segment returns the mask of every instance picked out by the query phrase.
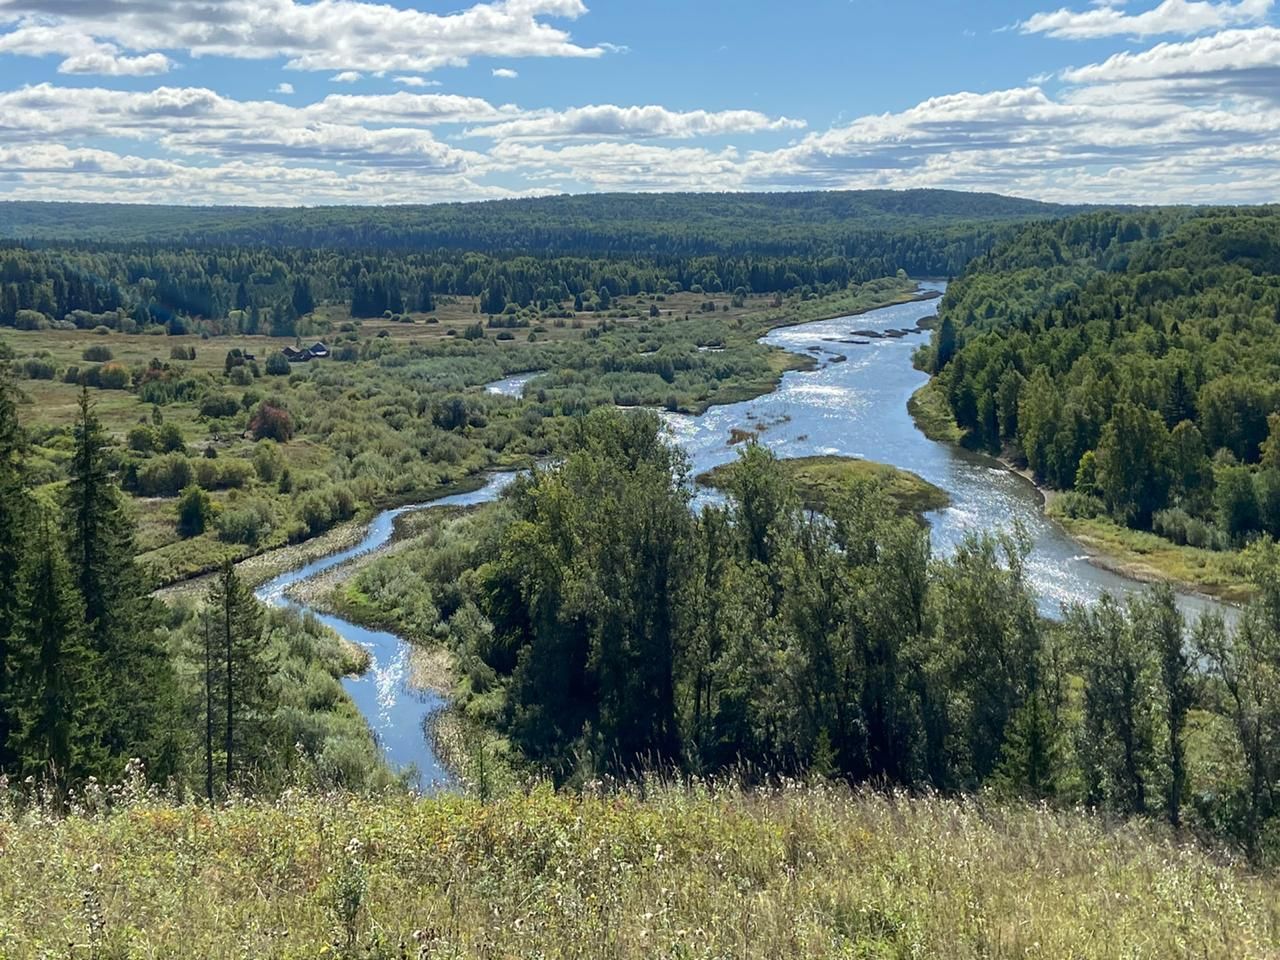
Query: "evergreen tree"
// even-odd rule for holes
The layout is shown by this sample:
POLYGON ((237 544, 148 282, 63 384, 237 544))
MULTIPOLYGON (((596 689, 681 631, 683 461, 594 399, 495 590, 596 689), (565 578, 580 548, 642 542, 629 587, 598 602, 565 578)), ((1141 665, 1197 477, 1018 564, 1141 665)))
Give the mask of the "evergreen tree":
POLYGON ((10 639, 18 623, 19 573, 24 563, 28 521, 28 497, 22 477, 21 462, 25 439, 17 417, 16 391, 10 379, 7 364, 0 364, 0 770, 7 768, 13 757, 9 747, 9 724, 5 705, 8 701, 10 639))
POLYGON ((220 660, 215 674, 206 674, 206 684, 217 682, 221 687, 221 725, 225 788, 236 786, 237 769, 242 770, 261 756, 269 719, 272 712, 271 668, 261 649, 261 616, 258 602, 250 589, 237 575, 233 564, 228 560, 219 571, 207 601, 213 623, 212 637, 220 660))
POLYGON ((316 306, 309 282, 306 277, 300 277, 295 280, 291 299, 293 311, 298 317, 303 317, 314 312, 316 306))
POLYGON ((155 612, 143 577, 135 562, 134 532, 122 496, 106 465, 108 438, 86 392, 82 390, 68 484, 62 505, 68 528, 68 557, 74 582, 83 602, 86 637, 99 661, 103 681, 105 717, 102 743, 118 771, 131 756, 144 760, 155 777, 164 774, 156 765, 164 741, 171 735, 175 682, 167 653, 157 637, 155 612))
POLYGON ((9 698, 12 746, 20 773, 49 778, 61 793, 73 782, 91 774, 102 774, 101 723, 99 692, 99 659, 86 637, 84 613, 62 548, 53 534, 51 522, 47 516, 38 523, 37 539, 21 573, 18 592, 18 628, 13 635, 12 685, 9 698))

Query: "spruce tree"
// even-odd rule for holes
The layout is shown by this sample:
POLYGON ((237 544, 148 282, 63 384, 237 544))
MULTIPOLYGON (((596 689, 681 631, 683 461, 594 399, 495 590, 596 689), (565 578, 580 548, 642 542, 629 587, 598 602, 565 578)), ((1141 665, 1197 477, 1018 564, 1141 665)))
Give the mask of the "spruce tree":
POLYGON ((36 541, 19 576, 17 630, 13 633, 10 701, 11 743, 20 773, 49 779, 61 794, 73 781, 101 772, 102 752, 100 745, 102 719, 97 655, 86 637, 82 607, 62 548, 54 534, 48 516, 37 524, 36 541))
POLYGON ((237 576, 232 562, 226 561, 218 573, 208 599, 213 624, 213 639, 220 662, 216 668, 209 664, 209 683, 220 683, 225 786, 229 789, 236 784, 237 764, 241 770, 255 759, 265 738, 269 719, 273 711, 270 664, 263 652, 261 641, 262 625, 259 605, 248 586, 237 576))
POLYGON ((74 582, 83 602, 86 637, 99 659, 104 687, 103 746, 114 762, 108 775, 123 768, 124 761, 132 757, 142 758, 154 775, 164 775, 155 763, 173 729, 172 718, 175 684, 171 663, 158 638, 153 604, 148 596, 145 580, 135 561, 134 531, 123 498, 109 471, 107 460, 108 437, 85 391, 81 395, 69 480, 63 504, 68 531, 68 556, 74 582))
POLYGON ((28 501, 21 470, 21 458, 25 440, 17 416, 17 396, 6 365, 0 365, 0 770, 7 769, 15 757, 9 748, 9 725, 6 705, 9 699, 10 639, 17 625, 19 573, 25 558, 24 545, 27 537, 28 501))

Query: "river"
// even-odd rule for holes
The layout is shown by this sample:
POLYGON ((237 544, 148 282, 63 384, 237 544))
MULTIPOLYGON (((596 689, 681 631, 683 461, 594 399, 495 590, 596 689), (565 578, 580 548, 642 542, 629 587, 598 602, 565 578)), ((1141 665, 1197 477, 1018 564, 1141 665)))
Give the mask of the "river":
MULTIPOLYGON (((362 676, 344 678, 344 687, 368 722, 391 768, 414 771, 413 782, 424 792, 449 782, 449 776, 438 762, 424 728, 429 715, 444 704, 442 698, 434 692, 416 690, 409 685, 409 643, 392 633, 366 628, 333 615, 313 611, 320 620, 344 638, 365 648, 370 656, 369 668, 362 676)), ((275 606, 306 610, 287 596, 287 588, 388 543, 393 536, 396 520, 407 512, 435 507, 474 505, 495 499, 513 478, 514 473, 493 474, 481 488, 469 492, 446 496, 430 502, 387 510, 374 517, 359 544, 278 576, 254 591, 259 600, 275 606)))
MULTIPOLYGON (((937 300, 887 307, 852 318, 816 322, 775 330, 764 341, 815 358, 817 369, 785 373, 776 391, 751 401, 714 407, 700 416, 663 415, 675 441, 686 451, 697 474, 737 457, 729 442, 731 429, 762 429, 758 440, 783 458, 830 454, 863 457, 911 471, 950 493, 951 506, 927 515, 936 552, 948 553, 968 531, 997 529, 1021 520, 1033 540, 1028 572, 1043 614, 1056 617, 1064 604, 1092 602, 1105 591, 1123 595, 1142 585, 1093 565, 1077 544, 1044 516, 1041 497, 1032 484, 992 459, 927 439, 915 427, 906 409, 909 396, 928 379, 911 365, 911 354, 927 334, 920 332, 897 338, 854 338, 853 331, 914 329, 921 318, 936 315, 937 300)), ((396 768, 416 767, 418 787, 428 790, 447 781, 423 731, 426 717, 443 703, 437 695, 413 690, 408 685, 408 644, 391 633, 369 630, 328 614, 317 614, 324 623, 371 652, 371 668, 363 677, 346 679, 346 688, 369 722, 390 764, 396 768)), ((260 599, 278 605, 297 605, 285 596, 288 587, 389 542, 396 518, 409 510, 478 504, 496 498, 513 476, 499 473, 478 490, 379 513, 358 545, 271 580, 256 592, 260 599)), ((517 398, 536 371, 488 384, 487 391, 517 398)), ((1181 595, 1178 602, 1189 616, 1218 605, 1199 596, 1181 595)), ((941 293, 945 285, 925 283, 922 288, 941 293)))

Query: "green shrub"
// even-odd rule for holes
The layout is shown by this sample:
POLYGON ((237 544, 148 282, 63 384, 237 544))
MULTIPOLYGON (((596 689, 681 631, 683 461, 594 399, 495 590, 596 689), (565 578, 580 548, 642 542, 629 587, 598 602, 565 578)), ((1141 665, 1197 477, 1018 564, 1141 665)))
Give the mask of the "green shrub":
POLYGON ((113 360, 113 352, 108 346, 102 345, 91 345, 83 350, 82 355, 82 360, 90 362, 107 362, 113 360))
POLYGON ((195 476, 191 461, 184 454, 178 453, 171 453, 152 459, 142 466, 138 472, 138 488, 140 493, 147 496, 175 496, 194 481, 195 476))
POLYGON ((178 522, 177 527, 179 534, 185 538, 197 536, 204 532, 215 507, 208 494, 198 486, 190 485, 183 490, 177 505, 178 522))

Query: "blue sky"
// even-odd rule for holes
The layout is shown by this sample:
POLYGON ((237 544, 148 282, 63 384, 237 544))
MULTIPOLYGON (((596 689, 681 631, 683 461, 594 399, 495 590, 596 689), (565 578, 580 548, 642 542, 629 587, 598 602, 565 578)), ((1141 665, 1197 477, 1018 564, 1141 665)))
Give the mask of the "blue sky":
POLYGON ((791 3, 732 3, 725 0, 500 0, 461 6, 406 0, 0 0, 0 198, 278 204, 418 202, 596 190, 746 190, 939 187, 996 191, 1061 201, 1255 202, 1276 200, 1280 191, 1280 22, 1274 0, 1091 0, 965 4, 878 0, 797 0, 791 3))

